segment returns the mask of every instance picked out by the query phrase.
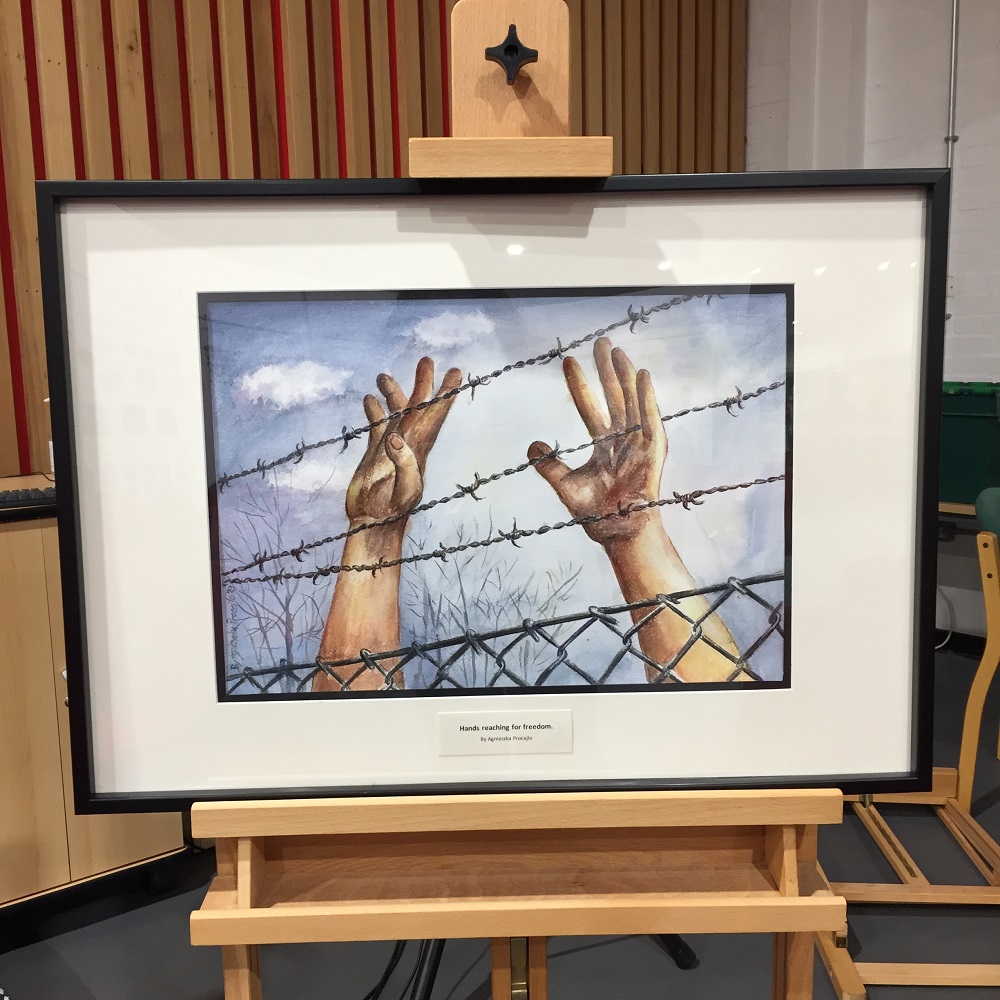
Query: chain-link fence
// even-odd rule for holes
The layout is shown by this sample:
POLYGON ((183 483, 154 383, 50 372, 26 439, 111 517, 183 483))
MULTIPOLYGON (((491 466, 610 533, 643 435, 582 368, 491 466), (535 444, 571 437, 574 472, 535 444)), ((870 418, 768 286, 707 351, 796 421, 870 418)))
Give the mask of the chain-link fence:
POLYGON ((319 672, 328 673, 345 693, 361 678, 366 677, 365 690, 371 690, 370 677, 378 677, 381 691, 514 688, 603 687, 634 683, 683 683, 683 660, 699 642, 710 647, 732 667, 722 683, 764 680, 752 662, 769 644, 784 643, 784 602, 774 600, 776 585, 784 580, 784 573, 774 573, 663 595, 628 604, 591 608, 579 613, 540 620, 525 620, 522 625, 489 631, 466 630, 462 634, 434 641, 416 642, 390 652, 361 650, 355 659, 294 665, 283 660, 277 667, 248 668, 226 675, 226 692, 231 696, 305 692, 319 672), (707 621, 730 602, 753 602, 760 623, 736 655, 713 638, 707 621), (671 615, 684 622, 688 637, 668 661, 660 663, 644 651, 643 633, 660 615, 671 615), (698 615, 691 616, 682 606, 689 598, 702 598, 698 615))

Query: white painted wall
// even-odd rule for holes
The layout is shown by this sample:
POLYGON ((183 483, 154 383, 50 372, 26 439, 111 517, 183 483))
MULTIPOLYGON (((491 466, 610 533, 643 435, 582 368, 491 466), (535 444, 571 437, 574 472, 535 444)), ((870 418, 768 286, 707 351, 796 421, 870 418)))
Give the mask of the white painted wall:
MULTIPOLYGON (((946 162, 952 9, 952 0, 749 0, 747 166, 752 170, 942 166, 946 162)), ((958 75, 949 274, 949 294, 945 344, 945 380, 1000 381, 1000 0, 960 0, 958 75)), ((985 625, 975 549, 968 535, 941 546, 939 581, 954 606, 956 628, 967 633, 984 634, 985 625)), ((949 617, 940 601, 939 624, 949 617)))

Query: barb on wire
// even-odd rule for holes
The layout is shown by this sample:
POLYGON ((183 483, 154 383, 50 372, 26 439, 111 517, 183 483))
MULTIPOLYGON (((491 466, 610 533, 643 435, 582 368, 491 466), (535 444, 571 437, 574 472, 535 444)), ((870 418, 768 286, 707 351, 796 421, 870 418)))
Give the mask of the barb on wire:
MULTIPOLYGON (((507 477, 518 474, 541 462, 577 452, 608 440, 639 431, 642 427, 636 424, 571 447, 561 448, 556 445, 550 452, 485 477, 475 473, 473 482, 465 485, 456 484, 456 492, 415 505, 404 512, 354 526, 344 531, 307 543, 303 540, 299 545, 281 551, 256 553, 253 558, 244 564, 227 569, 220 575, 225 579, 255 568, 262 568, 266 563, 291 556, 301 563, 304 554, 311 550, 340 541, 357 534, 403 521, 417 513, 424 512, 467 496, 478 501, 482 499, 477 493, 480 488, 507 477)), ((784 386, 786 380, 778 380, 750 392, 742 393, 737 386, 735 395, 685 409, 662 417, 663 423, 695 413, 724 407, 733 417, 733 407, 743 410, 743 403, 784 386)))
POLYGON ((685 683, 680 669, 684 657, 698 643, 707 644, 733 666, 725 682, 763 680, 750 662, 774 634, 783 637, 784 604, 770 602, 759 589, 785 579, 781 572, 742 579, 730 578, 723 583, 606 607, 591 607, 578 613, 539 620, 526 619, 519 625, 483 632, 467 628, 459 634, 432 642, 416 643, 389 651, 360 650, 356 657, 298 665, 282 660, 277 668, 249 668, 226 675, 227 694, 234 695, 244 686, 265 694, 282 680, 290 680, 298 691, 305 691, 318 673, 323 672, 334 678, 345 693, 361 677, 379 676, 384 691, 403 689, 405 669, 431 669, 427 689, 515 687, 543 687, 556 684, 601 687, 612 685, 639 666, 649 684, 685 683), (706 634, 704 623, 730 601, 751 600, 767 615, 758 635, 738 654, 721 646, 706 634), (659 663, 641 649, 641 632, 661 615, 673 615, 686 622, 691 634, 668 662, 659 663), (611 634, 618 644, 608 663, 593 664, 594 638, 611 634), (682 608, 684 600, 700 596, 707 600, 700 614, 692 616, 682 608), (578 655, 572 645, 585 636, 578 655), (469 683, 470 661, 474 681, 469 683))
POLYGON ((624 518, 641 511, 671 505, 681 505, 686 511, 693 505, 700 505, 706 496, 784 481, 785 475, 781 474, 740 483, 720 485, 683 494, 675 491, 671 497, 619 506, 617 510, 601 514, 589 515, 528 529, 519 529, 515 521, 510 532, 498 531, 495 536, 450 546, 441 546, 433 551, 417 553, 391 560, 380 558, 378 562, 366 564, 336 564, 307 571, 284 571, 252 577, 236 577, 227 579, 226 584, 233 585, 300 579, 307 579, 313 582, 340 572, 371 572, 373 577, 378 571, 406 564, 433 559, 446 560, 449 555, 486 547, 506 541, 516 545, 519 540, 577 526, 585 526, 618 517, 624 518))
POLYGON ((713 298, 722 297, 717 293, 690 293, 676 296, 648 309, 641 309, 638 314, 629 305, 626 317, 564 345, 557 338, 555 347, 533 357, 507 364, 483 376, 468 375, 465 381, 453 389, 435 396, 428 400, 392 412, 382 418, 364 425, 350 429, 345 425, 339 435, 311 443, 301 442, 285 455, 267 462, 259 459, 255 466, 219 476, 215 484, 220 491, 233 482, 252 475, 265 473, 284 464, 300 462, 306 452, 338 444, 346 451, 349 442, 382 425, 450 399, 468 390, 473 398, 478 387, 487 385, 508 372, 538 365, 544 365, 589 342, 629 324, 632 332, 637 321, 648 322, 649 316, 697 298, 704 298, 707 304, 713 298))

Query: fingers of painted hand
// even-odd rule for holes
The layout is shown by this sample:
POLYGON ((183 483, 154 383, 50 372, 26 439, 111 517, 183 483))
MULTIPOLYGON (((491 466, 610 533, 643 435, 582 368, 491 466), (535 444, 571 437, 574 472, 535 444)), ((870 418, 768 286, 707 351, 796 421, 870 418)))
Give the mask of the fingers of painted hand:
POLYGON ((535 441, 529 447, 527 453, 528 459, 533 462, 536 470, 554 490, 559 498, 563 499, 563 482, 571 471, 570 467, 560 459, 555 457, 549 457, 552 451, 551 446, 541 441, 535 441))
POLYGON ((626 422, 625 403, 622 388, 612 360, 612 346, 608 337, 599 337, 595 344, 594 351, 595 363, 607 404, 612 430, 620 430, 626 422))
POLYGON ((610 431, 608 420, 589 385, 580 365, 574 358, 566 358, 563 362, 563 371, 566 384, 580 416, 591 437, 598 437, 610 431))
POLYGON ((422 493, 422 478, 417 459, 412 450, 399 433, 393 432, 387 435, 384 447, 386 454, 395 467, 395 475, 390 504, 395 512, 401 512, 417 501, 422 493))
MULTIPOLYGON (((437 402, 418 411, 413 415, 415 419, 411 425, 400 428, 422 465, 425 461, 455 400, 455 391, 462 382, 462 372, 456 368, 451 368, 445 374, 441 384, 434 398, 437 402)), ((433 365, 430 372, 433 380, 433 365)))
POLYGON ((376 380, 377 387, 385 399, 389 412, 397 412, 405 408, 407 399, 397 381, 389 373, 380 373, 376 380))
POLYGON ((364 412, 369 425, 376 425, 370 427, 366 457, 372 453, 381 443, 386 431, 387 425, 385 421, 386 414, 381 404, 374 395, 369 394, 364 397, 363 404, 364 412))
POLYGON ((622 349, 615 347, 611 353, 612 362, 616 373, 623 397, 625 413, 625 426, 637 426, 640 422, 639 406, 636 385, 636 371, 631 361, 622 349))
POLYGON ((641 369, 636 376, 636 386, 643 439, 651 445, 666 450, 666 436, 650 375, 647 369, 641 369))

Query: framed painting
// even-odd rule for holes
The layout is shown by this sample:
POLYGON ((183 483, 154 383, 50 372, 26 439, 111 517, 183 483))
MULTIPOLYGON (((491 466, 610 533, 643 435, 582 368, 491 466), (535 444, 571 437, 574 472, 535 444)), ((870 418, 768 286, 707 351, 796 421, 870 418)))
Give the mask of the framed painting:
POLYGON ((937 410, 941 374, 948 175, 941 170, 498 182, 40 182, 38 191, 77 803, 92 810, 172 808, 197 799, 523 788, 637 788, 834 785, 865 790, 915 788, 929 779, 937 410))

